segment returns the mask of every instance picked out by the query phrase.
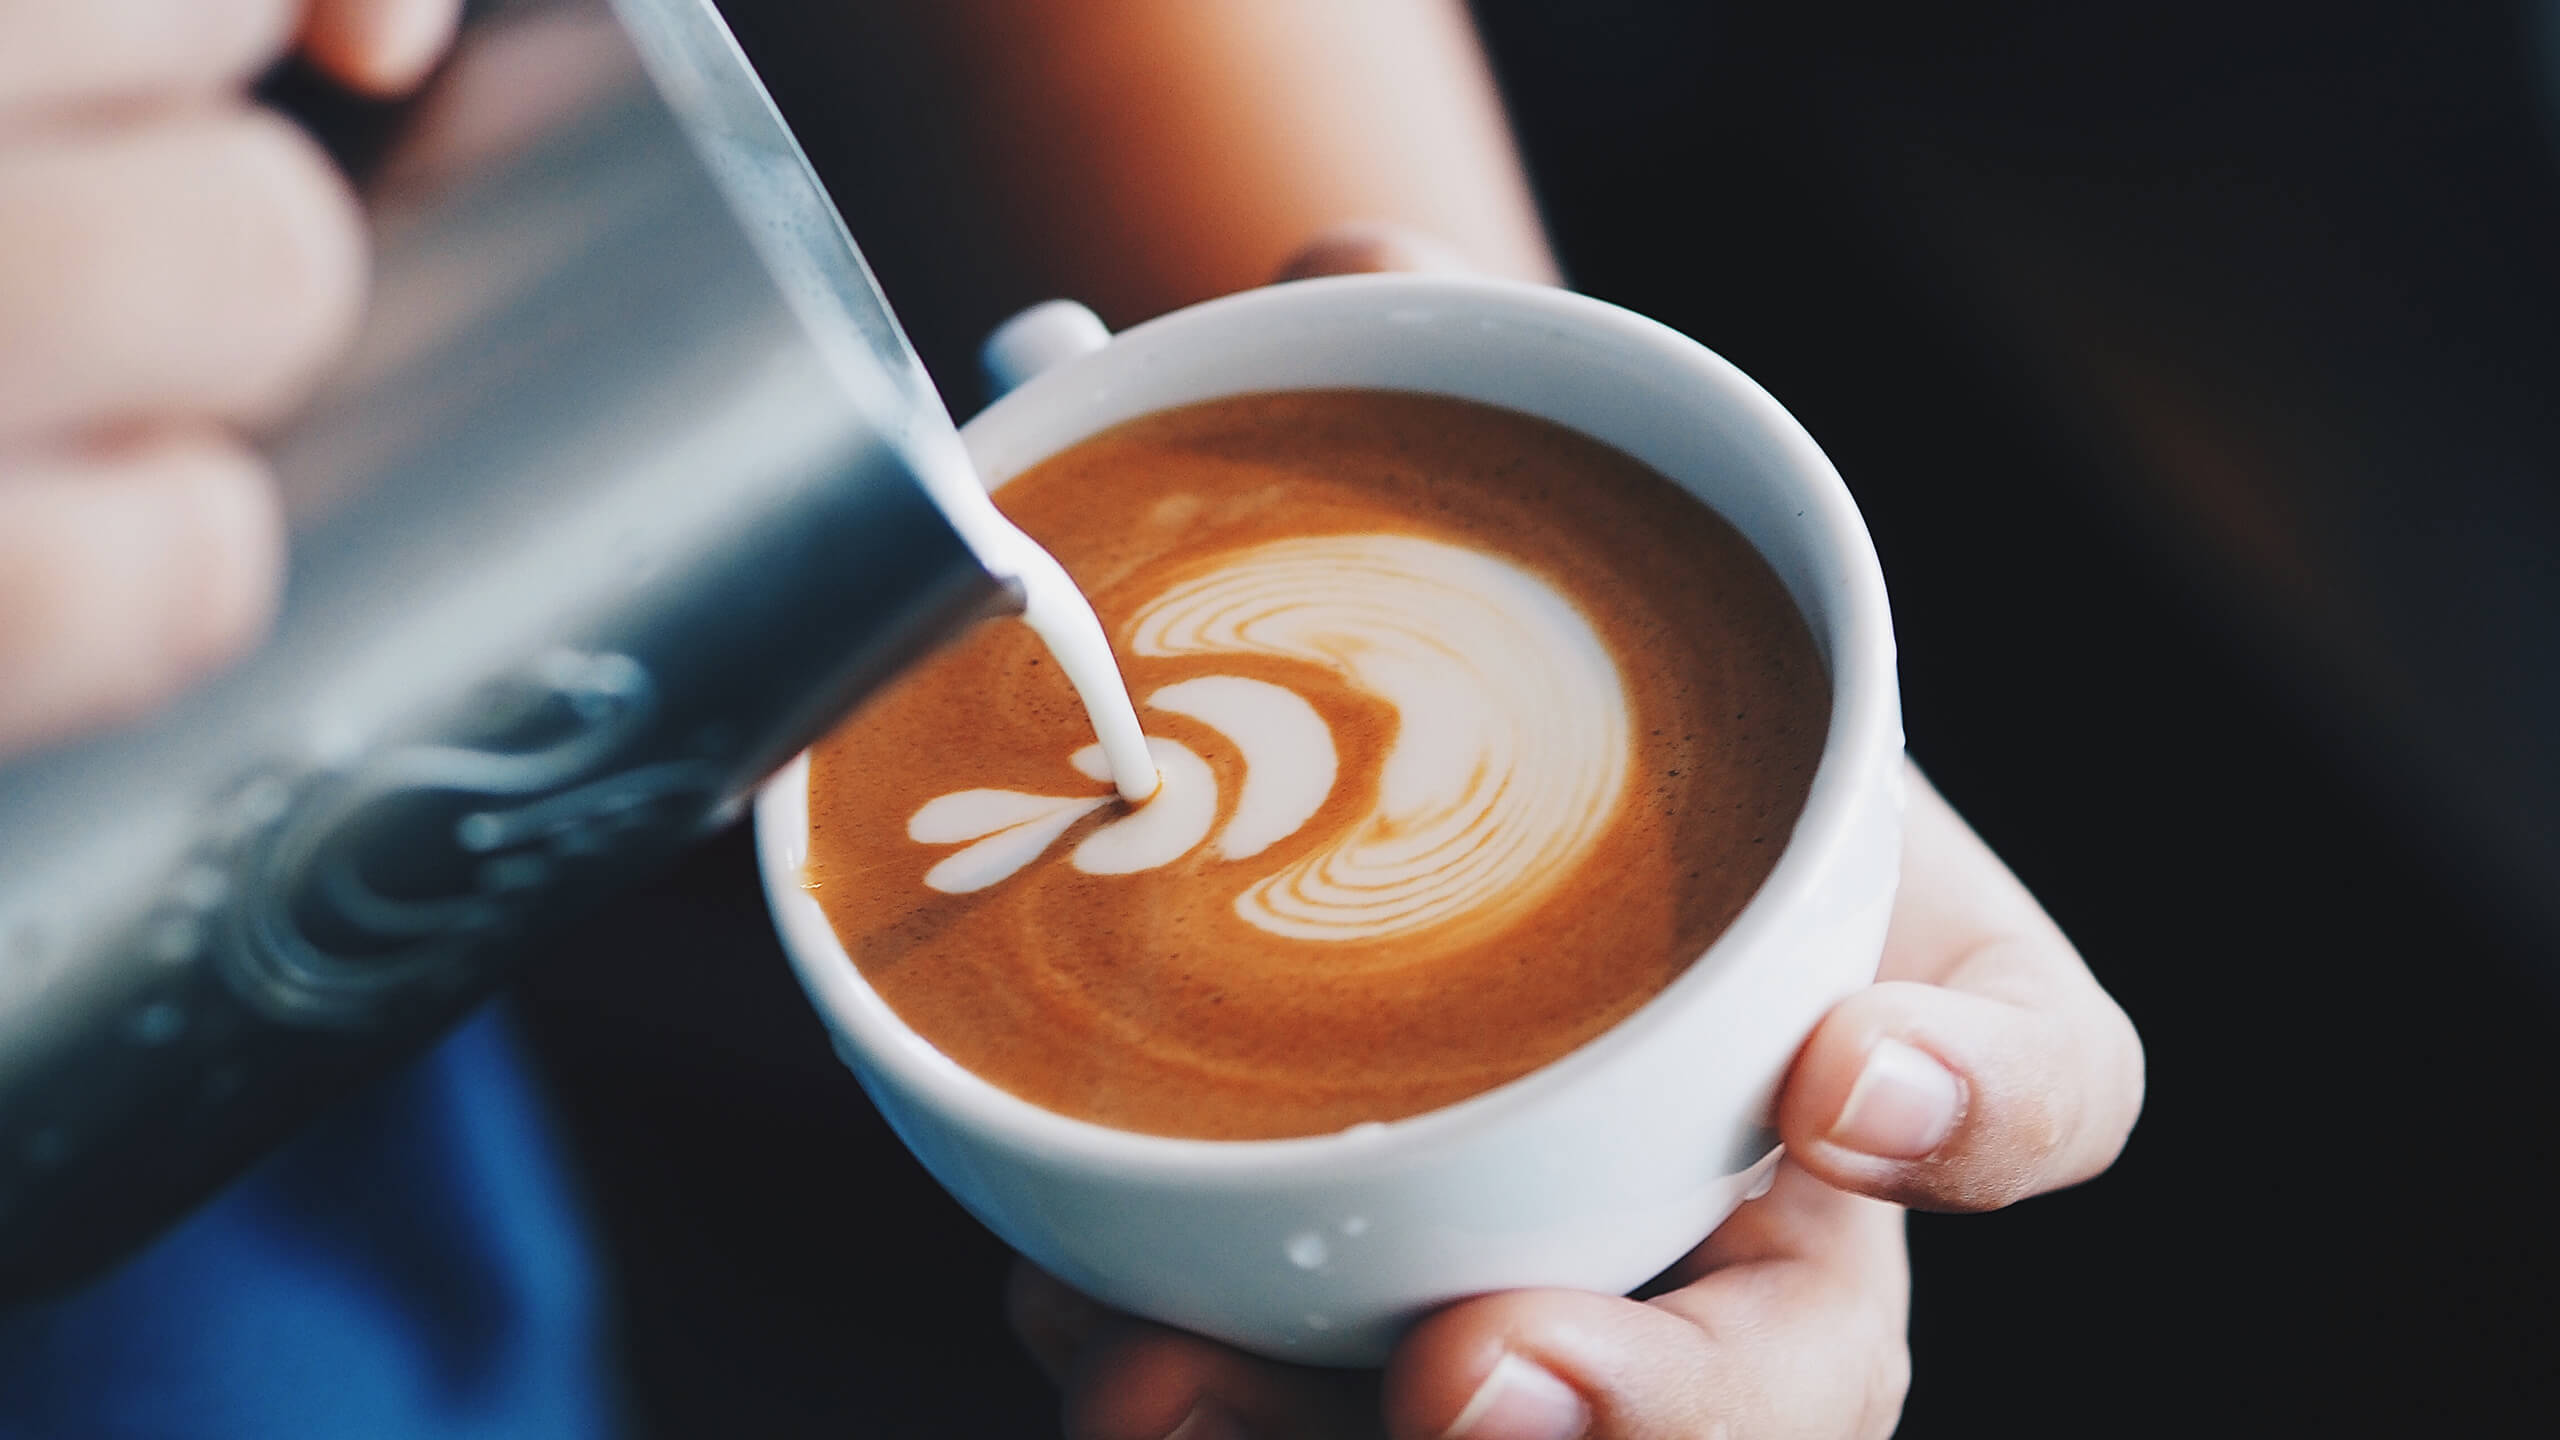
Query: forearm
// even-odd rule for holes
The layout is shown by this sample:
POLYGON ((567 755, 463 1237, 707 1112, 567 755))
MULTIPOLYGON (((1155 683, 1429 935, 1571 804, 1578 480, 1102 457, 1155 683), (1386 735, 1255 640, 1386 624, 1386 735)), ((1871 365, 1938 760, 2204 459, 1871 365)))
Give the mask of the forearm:
POLYGON ((1463 4, 1445 0, 938 0, 880 7, 880 18, 917 67, 908 75, 918 120, 936 129, 961 220, 978 231, 969 249, 988 289, 1027 296, 1062 293, 1086 300, 1115 325, 1267 280, 1291 253, 1327 227, 1351 221, 1397 222, 1440 238, 1485 271, 1547 281, 1556 273, 1494 86, 1463 4))

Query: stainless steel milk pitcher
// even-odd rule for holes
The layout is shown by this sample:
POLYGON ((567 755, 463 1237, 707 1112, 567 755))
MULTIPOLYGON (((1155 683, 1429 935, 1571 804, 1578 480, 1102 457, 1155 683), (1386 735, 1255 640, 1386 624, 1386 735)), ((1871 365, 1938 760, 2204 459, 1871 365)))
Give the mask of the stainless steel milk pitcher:
POLYGON ((750 789, 904 660, 1004 601, 917 478, 959 457, 950 422, 805 161, 707 0, 557 0, 477 14, 435 85, 404 111, 363 188, 377 238, 377 288, 360 341, 325 394, 270 447, 291 516, 290 578, 279 625, 256 654, 143 723, 0 766, 0 1294, 66 1284, 139 1243, 360 1081, 417 1052, 583 906, 737 811, 750 789))

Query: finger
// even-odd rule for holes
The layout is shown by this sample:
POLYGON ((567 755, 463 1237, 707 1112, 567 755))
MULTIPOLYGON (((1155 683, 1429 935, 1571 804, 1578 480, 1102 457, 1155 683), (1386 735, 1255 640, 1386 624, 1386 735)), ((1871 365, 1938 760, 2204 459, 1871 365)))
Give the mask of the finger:
POLYGON ((1007 1307, 1015 1332, 1064 1394, 1065 1432, 1076 1440, 1299 1440, 1354 1440, 1377 1433, 1375 1376, 1284 1365, 1252 1357, 1212 1341, 1129 1317, 1100 1305, 1025 1262, 1019 1262, 1008 1285, 1007 1307))
POLYGON ((2016 880, 1923 781, 1915 784, 1906 830, 1906 861, 1885 963, 1889 979, 1835 1007, 1798 1054, 1781 1097, 1778 1122, 1792 1158, 1834 1186, 1920 1208, 1977 1212, 2088 1179, 2114 1162, 2139 1115, 2145 1062, 2134 1027, 2016 880))
POLYGON ((1289 257, 1274 279, 1285 281, 1329 275, 1406 271, 1411 272, 1473 273, 1474 268, 1456 249, 1433 237, 1407 227, 1381 222, 1355 222, 1331 228, 1289 257))
POLYGON ((1124 1317, 1090 1344, 1063 1386, 1068 1440, 1360 1440, 1379 1434, 1375 1374, 1288 1366, 1248 1355, 1192 1334, 1124 1317))
POLYGON ((1378 1434, 1375 1374, 1294 1367, 1254 1357, 1196 1335, 1123 1317, 1091 1341, 1064 1383, 1066 1435, 1073 1440, 1357 1440, 1378 1434))
POLYGON ((293 403, 354 324, 364 283, 364 236, 353 200, 317 148, 280 117, 227 109, 114 134, 52 140, 0 156, 0 351, 0 435, 87 429, 120 417, 267 418, 293 403))
POLYGON ((1464 1302, 1426 1320, 1401 1344, 1386 1374, 1385 1415, 1398 1440, 1685 1440, 1698 1435, 1729 1435, 1757 1440, 1880 1440, 1894 1429, 1908 1383, 1908 1273, 1898 1209, 1828 1189, 1801 1171, 1783 1166, 1777 1188, 1730 1220, 1718 1240, 1741 1259, 1719 1265, 1680 1290, 1645 1303, 1567 1291, 1521 1291, 1464 1302))
POLYGON ((381 95, 397 94, 411 88, 423 77, 451 42, 460 13, 460 0, 315 0, 303 25, 301 42, 303 50, 318 67, 353 88, 381 95))
POLYGON ((282 556, 282 525, 264 466, 250 453, 225 437, 168 435, 82 456, 0 464, 0 752, 12 751, 132 715, 241 649, 262 630, 274 607, 282 556))
POLYGON ((0 114, 180 92, 206 94, 246 80, 282 53, 298 20, 299 0, 0 0, 0 114))
POLYGON ((1016 1259, 1008 1278, 1005 1300, 1008 1321, 1014 1333, 1052 1383, 1062 1384, 1093 1337, 1122 1317, 1047 1274, 1026 1260, 1016 1259))
POLYGON ((2139 1047, 2122 1015, 2110 1006, 2056 1014, 1926 985, 1892 981, 1854 997, 1828 1015, 1797 1060, 1782 1101, 1779 1125, 1793 1156, 1832 1185, 1922 1209, 1981 1212, 2087 1179, 2106 1169, 2122 1150, 2141 1102, 2139 1047))

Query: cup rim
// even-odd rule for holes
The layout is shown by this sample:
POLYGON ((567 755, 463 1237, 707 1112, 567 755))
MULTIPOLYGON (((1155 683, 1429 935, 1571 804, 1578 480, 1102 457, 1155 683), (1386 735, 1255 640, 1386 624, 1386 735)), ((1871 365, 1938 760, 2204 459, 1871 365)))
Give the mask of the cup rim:
POLYGON ((1382 305, 1398 300, 1480 300, 1517 316, 1602 333, 1720 388, 1756 424, 1805 492, 1800 521, 1842 565, 1828 652, 1833 708, 1813 782, 1778 862, 1729 925, 1673 981, 1601 1034, 1522 1076, 1427 1112, 1316 1135, 1263 1139, 1173 1137, 1118 1129, 1038 1106, 967 1070, 908 1027, 865 980, 786 856, 807 844, 807 753, 798 755, 763 786, 754 804, 759 873, 784 951, 843 1052, 849 1040, 892 1084, 921 1096, 938 1114, 1011 1148, 1083 1165, 1201 1179, 1339 1171, 1458 1142, 1567 1090, 1661 1027, 1678 1023, 1700 995, 1811 898, 1856 833, 1861 805, 1899 761, 1902 747, 1890 611, 1874 543, 1845 484, 1808 432, 1766 390, 1707 346, 1655 320, 1575 292, 1474 275, 1386 274, 1300 280, 1201 302, 1120 332, 1103 349, 1063 362, 991 405, 981 416, 1071 383, 1099 356, 1158 352, 1208 341, 1230 327, 1313 307, 1335 295, 1382 305))

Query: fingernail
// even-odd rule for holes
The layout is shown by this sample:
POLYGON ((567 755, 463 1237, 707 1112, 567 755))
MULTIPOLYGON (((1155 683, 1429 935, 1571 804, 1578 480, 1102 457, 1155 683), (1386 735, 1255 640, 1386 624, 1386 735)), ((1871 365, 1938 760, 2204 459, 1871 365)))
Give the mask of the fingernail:
POLYGON ((1907 1160, 1923 1158, 1944 1144, 1958 1122, 1962 1090, 1955 1075, 1926 1052, 1887 1037, 1873 1046, 1828 1139, 1845 1148, 1881 1158, 1907 1160))
POLYGON ((1444 1440, 1572 1440, 1585 1434, 1591 1422, 1591 1411, 1578 1392, 1542 1368, 1513 1354, 1504 1354, 1444 1434, 1444 1440))
POLYGON ((1166 1436, 1164 1440, 1250 1440, 1245 1430, 1224 1408, 1209 1400, 1201 1400, 1178 1426, 1166 1436))

